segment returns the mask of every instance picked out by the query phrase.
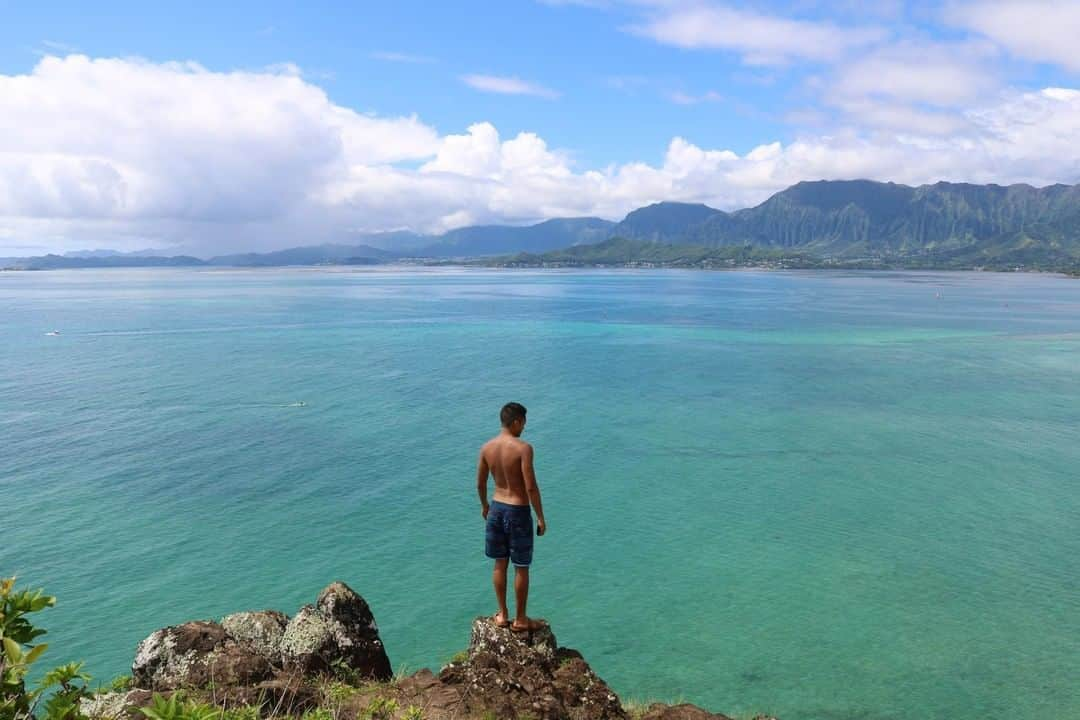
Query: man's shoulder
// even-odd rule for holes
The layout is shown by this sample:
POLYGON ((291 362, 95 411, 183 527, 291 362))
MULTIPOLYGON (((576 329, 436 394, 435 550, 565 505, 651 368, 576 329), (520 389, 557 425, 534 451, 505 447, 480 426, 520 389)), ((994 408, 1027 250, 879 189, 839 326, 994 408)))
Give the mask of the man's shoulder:
POLYGON ((499 435, 496 435, 491 438, 483 443, 480 449, 482 453, 497 446, 504 443, 505 441, 503 437, 499 435))

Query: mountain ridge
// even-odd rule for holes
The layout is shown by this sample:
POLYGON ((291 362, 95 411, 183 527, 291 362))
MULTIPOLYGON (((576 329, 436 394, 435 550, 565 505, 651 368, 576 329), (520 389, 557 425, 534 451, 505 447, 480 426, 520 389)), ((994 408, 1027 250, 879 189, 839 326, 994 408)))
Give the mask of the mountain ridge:
POLYGON ((539 252, 601 241, 609 237, 608 233, 615 223, 595 217, 577 217, 573 218, 555 218, 532 225, 522 226, 489 225, 465 227, 445 232, 438 241, 413 252, 432 257, 495 255, 511 251, 539 252))
MULTIPOLYGON (((330 243, 268 252, 224 255, 203 260, 111 255, 106 251, 83 251, 72 255, 4 260, 17 267, 49 268, 187 264, 266 266, 337 263, 360 264, 431 259, 491 257, 501 260, 520 252, 539 257, 558 250, 601 243, 612 238, 703 248, 745 245, 838 264, 899 267, 1065 269, 1073 272, 1080 264, 1080 185, 1053 184, 1040 188, 1025 184, 1006 185, 940 182, 916 186, 867 180, 819 180, 799 182, 752 207, 728 212, 697 203, 659 202, 632 211, 617 223, 597 218, 556 218, 528 226, 483 225, 460 228, 432 237, 404 231, 366 235, 381 246, 330 243)), ((629 245, 622 245, 613 255, 632 261, 629 245)), ((645 246, 633 245, 639 256, 650 255, 645 246)))
MULTIPOLYGON (((696 222, 672 226, 674 231, 659 235, 652 229, 664 219, 630 215, 613 229, 613 235, 634 239, 705 246, 742 245, 800 250, 823 258, 852 259, 871 257, 892 261, 921 261, 938 256, 948 259, 946 265, 966 264, 970 266, 1041 263, 1072 265, 1080 262, 1080 186, 1057 184, 1039 188, 1024 184, 1004 186, 941 182, 917 186, 862 180, 841 181, 805 181, 789 187, 756 206, 731 212, 718 210, 696 222)), ((685 213, 685 208, 661 204, 643 208, 652 215, 685 213)))

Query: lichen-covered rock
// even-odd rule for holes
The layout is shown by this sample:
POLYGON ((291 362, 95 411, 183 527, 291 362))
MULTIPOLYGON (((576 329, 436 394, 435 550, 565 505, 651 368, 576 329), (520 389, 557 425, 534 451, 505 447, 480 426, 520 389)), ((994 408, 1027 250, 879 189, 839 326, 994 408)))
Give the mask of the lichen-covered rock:
MULTIPOLYGON (((300 716, 327 700, 326 684, 311 676, 345 669, 347 679, 390 680, 393 674, 373 616, 365 600, 344 583, 335 582, 322 591, 315 604, 305 606, 292 618, 272 610, 234 613, 220 622, 196 621, 157 630, 139 644, 132 670, 132 691, 95 696, 82 701, 82 712, 93 720, 144 720, 139 710, 150 705, 155 692, 167 697, 181 688, 188 699, 227 709, 255 705, 275 716, 300 716)), ((336 717, 365 717, 374 702, 395 703, 397 708, 418 708, 426 720, 459 720, 492 717, 509 720, 628 720, 618 698, 576 650, 560 647, 549 625, 522 634, 498 627, 486 616, 474 620, 466 659, 448 665, 436 676, 426 669, 392 683, 368 684, 333 700, 336 717)), ((641 720, 731 720, 688 704, 669 706, 655 703, 646 710, 641 720)), ((762 715, 754 720, 776 720, 762 715)))
POLYGON ((181 692, 186 701, 212 705, 223 710, 248 707, 255 707, 284 716, 299 716, 318 706, 319 694, 316 688, 301 675, 279 672, 272 678, 253 684, 216 684, 210 688, 186 688, 182 690, 154 691, 142 689, 93 695, 80 700, 80 712, 89 720, 147 720, 141 709, 153 706, 153 697, 158 694, 167 699, 176 692, 181 692))
POLYGON ((193 621, 177 626, 171 626, 155 631, 138 645, 132 668, 133 683, 136 687, 151 689, 167 689, 179 686, 179 679, 187 676, 192 665, 198 663, 211 651, 225 640, 227 634, 219 624, 207 621, 193 621))
POLYGON ((144 717, 139 708, 148 704, 153 694, 146 690, 136 689, 132 690, 97 694, 82 698, 79 702, 79 708, 82 715, 91 720, 130 720, 144 717))
POLYGON ((523 661, 532 661, 535 654, 546 659, 553 657, 558 647, 556 637, 546 622, 541 629, 529 632, 515 632, 499 627, 486 618, 478 618, 473 623, 468 650, 470 657, 479 652, 490 651, 502 656, 521 656, 523 661))
POLYGON ((392 676, 392 670, 373 616, 365 600, 342 582, 335 582, 321 592, 315 605, 304 606, 287 624, 280 642, 281 660, 286 667, 306 672, 326 671, 340 663, 354 671, 359 677, 380 680, 389 680, 392 676))
POLYGON ((220 624, 208 621, 194 621, 157 630, 139 644, 132 667, 133 684, 139 688, 153 690, 167 690, 204 687, 211 683, 220 684, 253 684, 269 677, 273 669, 269 660, 231 639, 220 624))
POLYGON ((553 681, 563 705, 571 711, 571 718, 621 718, 625 714, 618 696, 597 676, 579 654, 575 657, 560 654, 553 681))
POLYGON ((314 658, 323 648, 332 642, 333 632, 329 621, 314 605, 306 605, 299 610, 287 624, 280 642, 280 649, 283 663, 305 668, 314 664, 314 658))
POLYGON ((274 610, 235 612, 222 619, 221 626, 230 637, 270 660, 276 660, 280 655, 281 640, 289 619, 284 613, 274 610))
POLYGON ((649 706, 639 720, 733 720, 727 716, 708 712, 697 706, 686 703, 674 705, 667 705, 655 703, 649 706))
POLYGON ((530 717, 541 720, 623 720, 627 717, 616 694, 594 673, 577 651, 558 647, 553 633, 548 626, 529 633, 515 633, 508 629, 495 626, 488 617, 474 620, 467 661, 446 666, 438 677, 441 683, 461 690, 464 713, 480 716, 488 712, 499 718, 517 718, 530 717))
POLYGON ((249 685, 264 680, 272 675, 274 668, 269 659, 247 647, 229 639, 207 657, 208 676, 204 684, 211 682, 217 685, 249 685))

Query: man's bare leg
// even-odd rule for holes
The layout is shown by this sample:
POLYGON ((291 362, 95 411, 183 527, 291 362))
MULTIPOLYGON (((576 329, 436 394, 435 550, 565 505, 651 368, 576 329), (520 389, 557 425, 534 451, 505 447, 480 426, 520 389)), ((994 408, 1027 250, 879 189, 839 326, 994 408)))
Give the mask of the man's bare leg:
POLYGON ((526 611, 528 597, 529 583, 529 567, 515 567, 515 576, 514 587, 516 599, 516 616, 514 624, 518 626, 526 626, 528 622, 526 611))
POLYGON ((541 624, 529 618, 526 613, 529 585, 529 567, 515 567, 515 578, 514 585, 516 600, 516 617, 512 624, 512 629, 519 630, 530 629, 537 629, 541 624))
POLYGON ((497 624, 505 626, 509 621, 509 612, 506 604, 507 584, 507 574, 509 559, 504 558, 495 560, 493 574, 493 583, 498 604, 499 610, 494 619, 497 624))

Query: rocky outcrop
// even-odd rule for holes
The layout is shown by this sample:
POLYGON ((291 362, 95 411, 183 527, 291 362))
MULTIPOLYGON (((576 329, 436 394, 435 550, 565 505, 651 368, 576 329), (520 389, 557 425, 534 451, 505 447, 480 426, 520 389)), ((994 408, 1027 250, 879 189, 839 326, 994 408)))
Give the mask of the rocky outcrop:
MULTIPOLYGON (((315 603, 301 608, 292 618, 273 610, 234 613, 218 622, 199 620, 157 630, 139 644, 132 667, 132 690, 97 695, 82 702, 81 711, 91 720, 144 720, 140 709, 152 704, 154 695, 181 692, 188 699, 222 708, 255 706, 272 716, 299 716, 317 706, 335 720, 376 717, 386 720, 421 717, 427 720, 525 720, 629 720, 617 694, 595 673, 578 651, 559 646, 552 628, 546 624, 531 632, 521 633, 497 626, 487 617, 473 621, 467 654, 435 674, 426 669, 395 680, 375 620, 367 602, 344 583, 334 582, 320 593, 315 603)), ((654 704, 634 715, 641 720, 731 720, 687 704, 671 706, 654 704)))
POLYGON ((365 600, 344 583, 335 582, 321 592, 315 605, 304 606, 294 618, 273 610, 234 613, 220 622, 194 621, 157 630, 139 644, 132 667, 133 682, 136 687, 157 691, 214 687, 252 687, 283 674, 306 674, 334 671, 360 679, 389 680, 393 674, 372 614, 365 600))
POLYGON ((282 637, 290 618, 284 613, 274 610, 240 612, 229 615, 222 619, 221 626, 228 635, 257 653, 268 658, 275 658, 280 655, 282 637))
POLYGON ((151 704, 153 694, 150 690, 136 689, 136 690, 113 692, 94 695, 81 701, 80 708, 83 715, 88 718, 93 718, 115 720, 145 720, 145 715, 138 709, 151 704))
POLYGON ((378 632, 377 625, 366 601, 344 583, 335 582, 321 592, 315 605, 304 606, 285 628, 279 644, 284 666, 307 672, 326 671, 343 664, 361 677, 378 680, 389 680, 392 676, 391 666, 378 632))
POLYGON ((574 720, 621 720, 628 718, 617 695, 595 674, 577 651, 559 647, 549 625, 530 633, 517 633, 507 628, 499 628, 486 617, 474 620, 467 660, 449 665, 439 675, 440 682, 459 689, 466 712, 479 715, 489 711, 499 718, 531 717, 540 720, 568 718, 574 720))
POLYGON ((547 660, 553 658, 558 648, 557 640, 549 624, 545 623, 540 629, 525 633, 518 633, 505 628, 501 628, 487 618, 476 618, 472 625, 468 653, 470 659, 479 653, 491 653, 514 658, 520 662, 526 663, 540 659, 547 660))
POLYGON ((237 685, 254 684, 271 676, 273 669, 271 659, 260 654, 229 636, 220 624, 208 621, 194 621, 156 631, 139 644, 132 667, 133 682, 138 687, 153 690, 168 690, 203 687, 210 684, 237 685))

